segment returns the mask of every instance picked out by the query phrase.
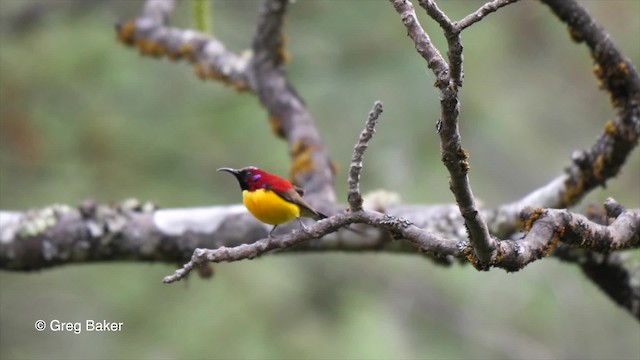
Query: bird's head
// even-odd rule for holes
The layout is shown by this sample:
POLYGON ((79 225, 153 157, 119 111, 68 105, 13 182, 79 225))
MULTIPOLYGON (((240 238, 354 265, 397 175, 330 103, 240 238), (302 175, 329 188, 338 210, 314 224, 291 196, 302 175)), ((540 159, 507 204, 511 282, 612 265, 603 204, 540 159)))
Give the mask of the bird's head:
POLYGON ((267 182, 271 175, 264 171, 258 168, 253 166, 249 166, 241 169, 225 168, 220 168, 216 171, 224 171, 233 174, 236 178, 242 190, 247 190, 251 191, 262 188, 266 188, 267 182))

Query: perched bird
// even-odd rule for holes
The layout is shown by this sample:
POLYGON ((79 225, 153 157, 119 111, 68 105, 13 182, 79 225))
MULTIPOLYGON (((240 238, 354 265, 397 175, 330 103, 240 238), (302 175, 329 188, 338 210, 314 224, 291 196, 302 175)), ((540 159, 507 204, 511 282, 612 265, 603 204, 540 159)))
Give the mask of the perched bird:
POLYGON ((303 190, 293 186, 289 181, 260 169, 252 166, 240 169, 220 168, 216 170, 230 173, 235 176, 242 190, 244 205, 254 217, 263 222, 274 226, 269 234, 270 238, 277 226, 297 218, 303 229, 307 230, 299 217, 307 217, 319 220, 328 217, 314 209, 302 198, 303 190))

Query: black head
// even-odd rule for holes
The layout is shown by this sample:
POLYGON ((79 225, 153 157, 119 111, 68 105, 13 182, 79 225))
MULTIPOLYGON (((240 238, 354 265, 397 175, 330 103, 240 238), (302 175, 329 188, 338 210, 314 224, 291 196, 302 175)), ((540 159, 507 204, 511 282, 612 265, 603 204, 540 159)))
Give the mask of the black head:
POLYGON ((251 184, 255 181, 254 176, 259 173, 261 173, 261 170, 254 166, 251 166, 240 169, 226 168, 220 168, 216 171, 224 171, 233 174, 236 178, 242 190, 250 190, 251 184))

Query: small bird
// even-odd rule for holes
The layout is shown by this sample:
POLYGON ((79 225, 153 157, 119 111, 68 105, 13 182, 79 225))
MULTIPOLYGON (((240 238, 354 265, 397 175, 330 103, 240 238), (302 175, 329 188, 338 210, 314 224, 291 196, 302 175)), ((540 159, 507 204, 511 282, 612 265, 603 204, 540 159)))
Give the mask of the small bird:
POLYGON ((327 216, 315 210, 302 198, 303 190, 294 186, 287 180, 252 166, 240 169, 226 168, 220 168, 216 170, 228 172, 235 176, 242 190, 244 205, 254 217, 263 222, 274 226, 269 234, 270 238, 277 226, 296 218, 306 231, 306 227, 299 217, 308 217, 317 220, 327 218, 327 216))

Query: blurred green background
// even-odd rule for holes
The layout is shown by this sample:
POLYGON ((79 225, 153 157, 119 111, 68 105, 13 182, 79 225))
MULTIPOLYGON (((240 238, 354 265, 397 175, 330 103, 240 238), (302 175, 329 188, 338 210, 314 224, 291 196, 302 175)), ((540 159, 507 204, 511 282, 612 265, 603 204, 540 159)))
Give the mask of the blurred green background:
MULTIPOLYGON (((521 358, 640 359, 640 326, 628 313, 611 302, 575 268, 551 258, 539 261, 512 275, 499 270, 481 274, 468 266, 438 267, 416 255, 336 254, 268 256, 256 261, 217 265, 215 278, 163 285, 160 280, 175 268, 167 264, 117 263, 67 266, 29 274, 0 272, 0 359, 211 358, 504 359, 521 358), (124 322, 123 331, 114 333, 38 333, 33 326, 37 319, 74 322, 88 319, 124 322)), ((239 94, 217 82, 199 82, 188 64, 142 57, 115 41, 114 22, 137 16, 143 1, 51 1, 1 0, 0 11, 0 209, 26 209, 54 203, 77 204, 88 196, 107 203, 133 197, 153 201, 163 207, 186 207, 239 202, 236 186, 214 170, 219 167, 257 165, 283 175, 289 171, 287 144, 271 135, 265 112, 251 94, 239 94)), ((346 173, 352 149, 374 99, 384 101, 384 114, 366 158, 362 187, 366 191, 382 188, 398 192, 408 203, 452 202, 445 170, 439 160, 439 142, 434 127, 439 113, 434 78, 415 51, 398 16, 387 1, 316 1, 292 3, 287 19, 290 79, 308 104, 332 157, 340 164, 336 184, 341 199, 345 199, 346 173)), ((462 94, 461 130, 464 146, 471 154, 473 192, 489 207, 515 199, 562 173, 573 150, 590 147, 605 121, 612 117, 606 94, 598 90, 586 47, 572 43, 564 26, 538 1, 523 1, 499 11, 462 33, 465 47, 465 82, 462 94)), ((640 59, 640 2, 634 0, 582 1, 636 65, 640 59)), ((213 31, 231 49, 239 51, 250 46, 259 2, 255 1, 214 1, 213 31)), ((628 207, 640 207, 640 155, 635 150, 619 177, 587 197, 578 209, 612 195, 628 207)), ((483 3, 475 1, 441 1, 441 8, 457 20, 483 3)), ((171 23, 176 26, 192 27, 189 2, 181 2, 171 23)), ((444 40, 437 26, 418 9, 422 22, 444 54, 444 40)))

